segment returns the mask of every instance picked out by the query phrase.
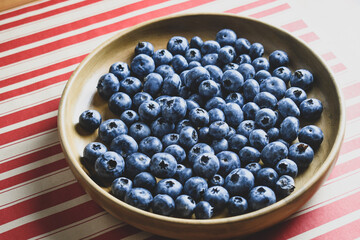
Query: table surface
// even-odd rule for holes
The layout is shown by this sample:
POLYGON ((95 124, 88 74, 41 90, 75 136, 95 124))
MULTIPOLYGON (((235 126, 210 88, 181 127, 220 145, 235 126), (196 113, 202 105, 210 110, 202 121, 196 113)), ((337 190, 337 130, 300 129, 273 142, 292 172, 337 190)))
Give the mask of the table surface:
POLYGON ((48 0, 34 2, 0 13, 0 233, 0 239, 163 239, 135 228, 115 219, 93 202, 76 181, 65 160, 60 146, 56 128, 57 110, 62 91, 71 74, 84 57, 98 45, 119 31, 142 21, 179 12, 228 12, 256 18, 282 28, 302 39, 324 59, 333 72, 342 91, 346 105, 347 128, 344 142, 336 165, 329 177, 312 199, 296 213, 284 222, 256 234, 255 237, 266 239, 354 239, 360 237, 360 105, 358 67, 360 32, 355 24, 359 22, 360 2, 355 0, 339 1, 327 1, 245 0, 241 1, 219 0, 144 0, 140 1, 94 0, 48 0))

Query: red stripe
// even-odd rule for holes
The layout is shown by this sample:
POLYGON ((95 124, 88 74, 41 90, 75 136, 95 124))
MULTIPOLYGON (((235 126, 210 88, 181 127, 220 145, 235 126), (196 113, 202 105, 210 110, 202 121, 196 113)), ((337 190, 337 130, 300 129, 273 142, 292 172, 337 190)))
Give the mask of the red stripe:
POLYGON ((350 106, 346 108, 346 120, 349 121, 354 119, 360 117, 360 103, 356 103, 356 104, 350 106))
POLYGON ((274 2, 277 0, 260 0, 247 4, 225 11, 227 13, 239 13, 250 9, 264 5, 268 3, 274 2))
POLYGON ((52 85, 56 83, 67 81, 70 77, 72 73, 73 72, 69 72, 62 74, 46 79, 42 81, 36 82, 26 86, 20 88, 5 92, 1 94, 0 95, 0 101, 2 101, 19 96, 25 94, 35 91, 48 86, 52 85))
POLYGON ((332 52, 327 52, 329 53, 325 53, 321 55, 322 57, 325 61, 329 61, 335 59, 336 57, 334 53, 332 52))
POLYGON ((306 42, 309 43, 319 39, 319 37, 313 32, 309 32, 311 33, 307 33, 300 36, 298 37, 300 38, 306 42))
POLYGON ((4 51, 28 44, 48 38, 54 36, 64 33, 68 32, 100 22, 135 11, 141 9, 163 2, 168 0, 145 0, 138 2, 125 6, 106 12, 69 23, 52 28, 47 29, 36 33, 5 42, 0 44, 0 51, 4 51))
POLYGON ((360 82, 358 82, 351 85, 347 86, 343 88, 342 87, 343 94, 346 100, 350 99, 351 98, 359 96, 358 92, 357 91, 360 87, 360 82))
POLYGON ((271 228, 254 235, 254 238, 250 239, 288 239, 295 236, 320 226, 331 221, 341 217, 354 211, 360 209, 360 191, 349 196, 343 198, 311 211, 291 219, 285 222, 278 224, 271 228))
POLYGON ((0 134, 0 146, 20 139, 32 136, 39 133, 52 129, 55 129, 57 126, 57 117, 54 117, 47 119, 25 126, 2 134, 0 134))
POLYGON ((281 27, 288 31, 290 32, 294 32, 308 27, 306 23, 301 19, 302 20, 298 20, 284 25, 281 27))
POLYGON ((278 6, 262 11, 254 14, 250 15, 250 17, 258 18, 262 18, 279 12, 286 10, 291 8, 289 4, 285 3, 287 4, 282 4, 278 6))
POLYGON ((358 169, 360 170, 360 157, 357 157, 353 159, 341 164, 336 165, 334 169, 332 171, 330 175, 327 180, 330 180, 338 177, 347 173, 355 170, 358 169))
POLYGON ((345 240, 352 240, 358 238, 360 235, 360 219, 358 219, 341 227, 340 227, 321 235, 317 237, 313 238, 313 240, 340 240, 338 239, 345 240))
POLYGON ((55 190, 35 197, 13 205, 4 209, 0 210, 1 216, 0 220, 0 224, 3 224, 25 216, 34 213, 57 205, 76 198, 81 196, 85 194, 85 193, 81 186, 76 182, 69 185, 55 190))
POLYGON ((133 235, 140 232, 140 230, 136 228, 129 225, 124 225, 126 226, 122 226, 110 231, 94 237, 93 236, 92 238, 90 234, 90 239, 94 240, 113 239, 120 239, 128 236, 133 235))
POLYGON ((350 152, 360 148, 360 137, 357 137, 351 140, 349 140, 343 143, 341 148, 340 151, 340 155, 342 155, 350 152))
POLYGON ((83 55, 64 60, 65 61, 58 62, 38 69, 31 71, 19 74, 0 81, 0 88, 14 84, 20 82, 48 73, 57 70, 76 64, 77 64, 83 60, 87 54, 83 55))
POLYGON ((4 116, 0 117, 0 128, 13 124, 32 118, 49 112, 57 110, 60 100, 60 98, 56 98, 47 102, 34 106, 15 112, 4 116))
POLYGON ((82 1, 77 3, 52 10, 28 17, 19 19, 19 20, 0 25, 0 31, 15 27, 21 25, 35 21, 39 20, 43 20, 46 21, 45 17, 46 18, 59 14, 69 11, 86 6, 101 1, 99 0, 85 0, 87 1, 82 1))
POLYGON ((40 3, 35 4, 30 6, 21 8, 13 11, 4 13, 5 14, 0 14, 0 20, 2 20, 13 17, 18 16, 22 14, 37 10, 50 6, 63 2, 68 1, 66 0, 48 0, 48 1, 40 3))
POLYGON ((62 151, 60 144, 56 144, 58 145, 51 146, 40 150, 35 152, 28 153, 28 154, 17 157, 5 162, 0 165, 0 173, 3 173, 10 170, 26 165, 51 156, 61 153, 62 151))
POLYGON ((347 69, 345 65, 341 63, 339 63, 333 66, 331 66, 332 71, 335 73, 337 73, 343 71, 347 69))
POLYGON ((0 181, 0 191, 5 189, 33 179, 61 169, 66 167, 68 166, 65 160, 66 159, 62 159, 52 163, 44 165, 38 168, 30 170, 30 171, 20 173, 16 175, 0 181))
MULTIPOLYGON (((89 201, 76 206, 43 218, 20 226, 12 229, 3 233, 0 237, 2 239, 27 239, 49 232, 61 227, 63 227, 99 213, 103 211, 94 201, 89 201)), ((43 204, 41 201, 36 204, 43 204)))
POLYGON ((159 9, 114 23, 100 28, 93 29, 83 33, 73 36, 62 39, 37 47, 19 52, 0 58, 0 67, 4 66, 24 60, 62 48, 68 46, 78 43, 109 33, 120 30, 151 19, 158 17, 167 15, 202 5, 206 3, 214 1, 215 0, 200 0, 194 1, 195 0, 185 2, 159 9))

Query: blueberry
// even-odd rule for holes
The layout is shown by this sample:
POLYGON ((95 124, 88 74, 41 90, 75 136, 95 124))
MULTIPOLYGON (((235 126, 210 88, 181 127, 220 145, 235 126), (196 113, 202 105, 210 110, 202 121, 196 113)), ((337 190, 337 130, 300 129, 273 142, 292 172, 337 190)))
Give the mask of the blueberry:
POLYGON ((261 128, 266 130, 271 128, 275 126, 277 118, 277 117, 274 111, 268 108, 263 108, 258 111, 257 112, 255 116, 255 123, 257 127, 261 128))
POLYGON ((270 77, 271 77, 271 75, 268 71, 264 70, 258 70, 260 71, 256 72, 254 79, 260 84, 261 84, 261 82, 270 77))
POLYGON ((218 64, 218 54, 216 53, 211 53, 204 55, 200 61, 202 66, 214 65, 218 64))
POLYGON ((214 151, 208 144, 204 143, 197 143, 189 150, 188 155, 188 160, 191 165, 191 167, 194 163, 196 158, 200 155, 204 153, 210 153, 214 154, 214 151))
POLYGON ((125 167, 126 175, 130 177, 131 178, 135 177, 139 173, 148 171, 149 169, 151 159, 143 153, 136 152, 127 156, 127 157, 125 160, 125 167))
POLYGON ((80 116, 79 117, 79 125, 84 129, 90 132, 92 132, 96 130, 100 125, 102 121, 102 118, 99 112, 95 110, 87 110, 83 112, 82 112, 80 116))
POLYGON ((241 93, 235 92, 231 92, 233 93, 228 94, 226 98, 225 99, 226 103, 235 103, 239 105, 241 107, 243 107, 244 103, 244 99, 241 93))
POLYGON ((188 63, 192 62, 193 61, 199 62, 201 60, 202 56, 200 50, 196 48, 190 48, 185 52, 185 56, 184 56, 188 63))
POLYGON ((151 127, 152 136, 153 135, 156 137, 161 138, 167 134, 168 134, 174 131, 175 127, 175 124, 167 121, 162 117, 160 117, 158 118, 152 122, 151 127))
POLYGON ((211 146, 216 154, 222 151, 225 151, 229 149, 229 145, 227 139, 225 138, 221 138, 223 139, 213 139, 211 143, 211 146))
POLYGON ((155 73, 157 73, 161 75, 164 80, 167 77, 169 77, 175 74, 175 72, 173 68, 172 67, 172 66, 166 64, 162 64, 164 65, 157 66, 155 70, 155 73))
POLYGON ((130 76, 130 70, 128 64, 124 62, 115 62, 114 65, 113 63, 109 69, 109 72, 115 75, 118 79, 120 81, 130 76))
POLYGON ((153 197, 151 193, 147 189, 141 188, 132 188, 125 196, 124 200, 126 203, 143 210, 148 210, 153 200, 153 197))
POLYGON ((218 60, 223 64, 228 64, 232 62, 235 58, 236 54, 235 49, 231 46, 224 46, 219 50, 218 55, 218 60))
POLYGON ((149 93, 143 92, 139 92, 135 94, 132 99, 132 103, 134 108, 137 109, 138 109, 138 108, 143 102, 153 100, 153 98, 149 93))
POLYGON ((157 183, 156 188, 155 190, 156 194, 166 194, 175 199, 180 195, 183 189, 183 187, 181 183, 175 179, 173 178, 164 178, 157 183))
POLYGON ((257 81, 253 79, 247 79, 244 83, 243 88, 243 92, 244 98, 248 101, 253 101, 255 97, 260 91, 260 87, 257 81))
POLYGON ((282 98, 278 103, 278 110, 281 115, 285 118, 289 116, 298 117, 300 116, 300 111, 298 107, 294 101, 292 99, 288 98, 282 98))
POLYGON ((211 109, 208 113, 209 117, 209 123, 211 123, 217 121, 225 121, 225 116, 222 110, 221 110, 217 108, 215 108, 211 109))
POLYGON ((205 80, 201 82, 198 89, 199 94, 204 97, 209 98, 213 97, 218 95, 220 90, 216 82, 212 80, 205 80))
POLYGON ((259 58, 257 57, 262 57, 264 53, 264 48, 262 44, 260 43, 255 43, 251 44, 249 51, 249 54, 252 59, 259 58))
POLYGON ((295 184, 294 180, 291 176, 285 175, 284 175, 280 177, 276 183, 275 191, 277 196, 278 196, 281 198, 283 198, 291 194, 295 189, 295 184))
POLYGON ((188 62, 186 58, 185 60, 185 57, 179 54, 178 54, 174 56, 171 62, 171 64, 173 68, 176 73, 180 73, 188 68, 188 62))
POLYGON ((180 145, 186 149, 189 149, 193 146, 198 142, 198 136, 197 132, 194 128, 190 126, 186 126, 181 129, 179 135, 179 141, 180 145))
POLYGON ((152 209, 153 213, 162 215, 166 216, 170 216, 175 210, 175 202, 169 195, 163 194, 157 194, 154 198, 152 202, 152 209))
POLYGON ((229 199, 227 208, 230 215, 233 216, 244 214, 246 211, 247 213, 248 205, 247 200, 244 198, 240 196, 234 196, 229 199))
POLYGON ((211 81, 212 80, 218 83, 219 83, 223 82, 221 81, 223 74, 223 72, 218 66, 214 65, 207 65, 204 67, 209 73, 211 81))
POLYGON ((237 168, 232 171, 226 176, 224 186, 228 191, 231 196, 235 196, 238 195, 243 196, 247 196, 247 195, 254 186, 255 182, 255 179, 252 173, 248 170, 244 168, 237 168))
MULTIPOLYGON (((182 73, 186 72, 187 74, 187 71, 191 70, 193 68, 202 66, 202 64, 198 61, 191 61, 190 63, 189 61, 188 68, 188 69, 182 72, 182 73)), ((183 79, 182 77, 182 80, 184 83, 183 79)), ((186 75, 182 76, 185 77, 185 76, 186 75)))
POLYGON ((141 78, 145 77, 147 75, 155 70, 155 63, 152 57, 149 56, 145 54, 139 54, 134 57, 130 65, 131 70, 135 75, 140 77, 141 78))
POLYGON ((236 62, 239 66, 240 65, 244 63, 246 63, 251 64, 252 60, 251 62, 251 57, 247 54, 242 54, 238 56, 236 60, 236 62))
POLYGON ((280 130, 278 128, 274 127, 270 128, 267 132, 268 138, 269 136, 269 141, 271 142, 275 141, 279 138, 280 134, 280 130))
POLYGON ((258 110, 260 110, 260 108, 256 103, 252 102, 246 102, 242 108, 242 110, 244 115, 244 119, 253 120, 255 120, 255 116, 258 110))
POLYGON ((145 42, 140 42, 136 45, 135 50, 135 55, 141 54, 145 54, 151 56, 153 55, 154 51, 154 46, 149 42, 147 42, 143 41, 145 42))
POLYGON ((156 185, 156 180, 154 176, 148 172, 141 172, 135 176, 133 180, 133 187, 139 187, 144 188, 150 191, 151 192, 153 191, 156 185))
POLYGON ((237 39, 237 35, 236 34, 233 30, 229 29, 223 29, 218 32, 217 31, 216 37, 216 41, 222 46, 231 45, 229 46, 234 46, 237 39))
POLYGON ((196 206, 196 202, 189 196, 184 194, 179 196, 178 196, 175 201, 175 206, 176 212, 179 217, 186 218, 190 218, 192 215, 196 206))
POLYGON ((138 113, 133 110, 126 110, 121 114, 120 119, 121 120, 129 127, 136 122, 140 121, 139 120, 139 116, 138 113))
POLYGON ((179 94, 181 85, 181 80, 179 75, 174 73, 174 74, 164 77, 162 89, 162 91, 161 91, 163 95, 175 96, 179 94))
POLYGON ((110 145, 110 150, 114 151, 121 155, 124 158, 128 156, 128 155, 138 151, 138 145, 136 141, 130 136, 126 134, 121 134, 113 139, 110 145))
POLYGON ((157 153, 161 152, 163 148, 161 141, 156 137, 152 136, 148 136, 141 140, 139 144, 139 151, 145 154, 150 157, 157 153))
POLYGON ((259 170, 256 175, 256 183, 257 185, 266 186, 272 189, 275 189, 276 183, 279 177, 277 172, 272 168, 268 167, 266 167, 259 170))
POLYGON ((231 62, 229 63, 224 65, 222 69, 223 73, 224 72, 228 70, 237 70, 239 66, 239 64, 231 62))
POLYGON ((189 113, 189 119, 192 124, 192 126, 197 127, 203 127, 207 125, 208 125, 209 121, 209 115, 207 111, 201 108, 193 108, 189 113))
POLYGON ((245 80, 249 79, 253 79, 255 76, 255 70, 253 66, 251 64, 247 63, 242 63, 244 64, 240 64, 237 70, 239 72, 240 72, 244 79, 245 80))
POLYGON ((159 104, 160 108, 164 105, 167 101, 168 100, 172 97, 167 95, 166 95, 162 95, 160 96, 155 99, 155 103, 156 102, 159 104))
POLYGON ((240 134, 235 134, 228 138, 229 149, 232 151, 237 152, 238 152, 245 146, 248 144, 248 138, 240 134))
POLYGON ((268 92, 274 95, 278 100, 284 97, 286 89, 287 89, 286 86, 285 82, 279 78, 275 77, 270 77, 261 82, 260 87, 260 91, 263 92, 268 92))
POLYGON ((125 177, 119 177, 114 180, 111 185, 111 193, 117 198, 121 200, 124 200, 125 195, 132 189, 133 185, 132 181, 129 179, 125 177))
POLYGON ((83 152, 83 157, 85 158, 86 162, 90 164, 90 166, 94 166, 96 159, 106 152, 107 152, 107 147, 103 144, 99 142, 92 142, 88 144, 87 144, 84 149, 83 152))
POLYGON ((229 131, 226 137, 224 138, 227 140, 231 139, 229 138, 236 134, 236 132, 235 128, 231 127, 229 127, 229 131))
POLYGON ((298 138, 300 142, 303 142, 309 144, 313 149, 317 149, 321 144, 323 140, 324 136, 324 135, 321 129, 318 127, 314 125, 309 125, 304 127, 299 131, 298 138))
POLYGON ((220 108, 218 109, 223 110, 224 107, 226 103, 224 99, 220 97, 214 97, 212 98, 206 102, 205 107, 206 110, 208 111, 214 108, 220 108))
POLYGON ((176 171, 173 177, 173 178, 177 180, 182 184, 184 184, 188 179, 192 177, 193 173, 191 168, 188 168, 181 164, 177 164, 176 171))
POLYGON ((209 188, 208 188, 205 193, 204 196, 204 201, 205 201, 209 202, 211 206, 213 206, 215 212, 218 212, 222 210, 226 207, 226 205, 229 200, 229 194, 228 192, 224 187, 220 186, 213 186, 209 188))
POLYGON ((112 73, 106 73, 99 78, 97 85, 97 91, 102 98, 106 100, 110 98, 113 94, 119 91, 120 87, 120 83, 117 77, 112 73))
POLYGON ((299 120, 297 118, 293 117, 289 116, 291 117, 286 117, 283 121, 280 126, 280 134, 281 138, 288 142, 292 142, 293 141, 297 138, 300 124, 299 120))
POLYGON ((286 52, 282 50, 274 50, 269 56, 269 61, 272 68, 274 69, 280 66, 287 66, 289 63, 289 58, 286 52))
POLYGON ((204 201, 200 201, 200 202, 196 204, 196 206, 194 210, 195 216, 198 219, 210 219, 213 215, 214 214, 213 212, 214 210, 212 206, 208 202, 204 201))
POLYGON ((114 93, 110 98, 108 104, 110 110, 115 114, 120 116, 125 110, 127 110, 131 109, 132 103, 130 96, 123 92, 116 92, 118 93, 114 93))
POLYGON ((216 154, 217 159, 218 158, 220 165, 218 172, 221 176, 226 176, 233 170, 237 168, 240 168, 241 165, 240 160, 237 154, 231 151, 222 151, 216 154))
POLYGON ((299 169, 299 170, 303 170, 308 167, 313 160, 314 156, 314 152, 312 148, 308 144, 300 142, 294 144, 289 147, 289 158, 294 161, 297 165, 299 169))
POLYGON ((196 102, 196 103, 200 105, 198 106, 203 106, 204 102, 204 100, 202 96, 197 93, 192 93, 194 94, 191 94, 187 100, 191 100, 196 102))
POLYGON ((264 70, 268 71, 270 67, 269 61, 266 58, 262 57, 257 57, 259 58, 255 58, 251 63, 253 66, 256 72, 261 71, 259 70, 264 70))
POLYGON ((261 108, 269 108, 274 110, 276 108, 277 104, 277 98, 272 94, 268 92, 259 92, 254 98, 254 102, 261 108))
POLYGON ((238 104, 234 103, 228 103, 224 106, 223 111, 224 112, 226 121, 229 125, 229 126, 236 127, 242 122, 244 118, 243 113, 240 106, 238 104))
POLYGON ((253 210, 254 211, 268 206, 276 202, 276 196, 273 190, 272 191, 269 187, 263 186, 256 186, 251 190, 249 195, 248 202, 249 208, 253 210))
POLYGON ((183 119, 179 121, 176 125, 175 130, 177 134, 179 134, 182 128, 183 128, 187 126, 191 126, 191 123, 189 119, 183 119))
POLYGON ((175 144, 177 145, 179 141, 179 134, 175 133, 170 133, 165 135, 164 135, 161 141, 164 148, 165 148, 171 145, 175 144))
POLYGON ((171 60, 172 60, 173 56, 168 50, 164 49, 159 49, 154 53, 152 57, 154 61, 156 66, 164 65, 169 64, 170 64, 171 60))
POLYGON ((305 100, 307 98, 307 94, 306 93, 303 89, 296 87, 291 87, 287 89, 285 93, 285 97, 288 98, 292 99, 296 104, 297 105, 299 106, 301 102, 305 100))
POLYGON ((99 135, 100 140, 104 142, 105 143, 111 143, 112 140, 117 136, 122 134, 126 134, 128 133, 128 129, 125 123, 122 121, 118 119, 108 119, 100 124, 98 133, 99 135))
POLYGON ((166 121, 175 123, 182 119, 186 116, 187 110, 187 106, 186 102, 183 98, 179 97, 171 97, 171 98, 167 100, 165 104, 161 106, 161 112, 162 116, 166 121))
POLYGON ((213 177, 216 174, 220 167, 220 164, 218 159, 217 156, 211 153, 202 153, 195 158, 193 166, 193 170, 195 174, 201 177, 209 179, 213 177))
POLYGON ((121 91, 129 95, 130 96, 132 96, 137 93, 141 91, 142 87, 142 83, 138 78, 129 76, 130 77, 125 78, 124 80, 120 81, 120 91, 121 91))
POLYGON ((273 69, 272 76, 277 77, 281 79, 287 84, 290 80, 292 73, 290 69, 284 66, 279 66, 281 67, 277 67, 274 71, 273 69))
POLYGON ((161 112, 160 106, 156 101, 150 100, 145 102, 144 102, 139 106, 138 111, 139 116, 142 121, 147 122, 154 121, 152 120, 157 119, 161 112))
POLYGON ((298 168, 295 162, 289 159, 285 159, 287 158, 280 160, 277 164, 275 168, 275 169, 281 177, 283 175, 288 175, 294 178, 297 176, 298 172, 298 168))
POLYGON ((124 159, 121 156, 115 152, 111 151, 108 151, 96 159, 95 164, 95 172, 97 176, 107 180, 111 180, 112 181, 116 178, 121 177, 124 171, 125 165, 124 159))
POLYGON ((313 76, 311 72, 305 69, 298 69, 300 70, 296 70, 291 77, 290 81, 291 87, 298 87, 306 91, 312 87, 314 79, 313 80, 313 76))
POLYGON ((213 137, 215 139, 222 139, 226 137, 229 131, 229 127, 227 123, 223 121, 218 121, 211 123, 209 127, 209 135, 213 137))
POLYGON ((307 120, 317 120, 321 115, 323 110, 323 106, 321 101, 317 99, 313 98, 309 98, 303 101, 302 101, 299 107, 301 115, 301 117, 307 120))
POLYGON ((198 36, 194 36, 190 41, 190 48, 192 48, 201 49, 201 48, 203 44, 203 40, 198 36))
POLYGON ((211 136, 209 134, 209 127, 203 127, 199 129, 198 133, 198 137, 200 142, 209 143, 211 139, 211 136))
POLYGON ((222 186, 224 185, 224 181, 225 181, 223 177, 221 175, 217 174, 215 174, 209 181, 209 186, 222 186))
POLYGON ((239 55, 242 54, 248 54, 251 46, 251 44, 247 39, 243 38, 238 38, 235 42, 235 48, 237 52, 239 55))
POLYGON ((239 152, 239 158, 242 164, 243 165, 244 165, 255 162, 259 162, 260 158, 260 153, 256 148, 249 146, 244 146, 239 152))
POLYGON ((251 146, 259 150, 262 150, 269 142, 268 136, 267 135, 265 131, 261 129, 256 129, 252 131, 249 136, 249 142, 251 146))
POLYGON ((183 192, 191 197, 196 201, 200 200, 203 196, 208 187, 208 185, 205 179, 201 177, 197 176, 196 176, 189 178, 185 183, 183 188, 183 192))
POLYGON ((228 91, 233 92, 239 91, 242 87, 244 83, 244 79, 242 74, 239 72, 235 70, 229 70, 225 71, 222 77, 222 85, 224 89, 228 91))
POLYGON ((164 152, 171 154, 176 159, 177 163, 181 163, 185 160, 186 156, 186 152, 185 151, 181 146, 173 144, 174 145, 170 145, 165 148, 164 152))
MULTIPOLYGON (((189 98, 192 93, 190 89, 184 85, 183 84, 180 88, 179 92, 179 96, 187 100, 187 98, 189 98)), ((195 103, 197 104, 196 101, 195 103)))
POLYGON ((150 172, 156 177, 163 178, 167 178, 171 177, 175 174, 176 170, 177 163, 176 160, 171 154, 162 152, 158 152, 153 155, 151 159, 150 166, 150 172))
POLYGON ((167 49, 174 55, 179 54, 184 55, 188 48, 189 48, 189 44, 186 38, 185 38, 181 36, 174 36, 168 41, 167 45, 167 49))
POLYGON ((207 40, 209 41, 205 41, 201 47, 201 49, 200 49, 202 54, 205 55, 211 53, 218 53, 218 52, 220 49, 220 45, 217 41, 211 40, 207 40))
POLYGON ((252 162, 248 164, 245 167, 245 169, 249 170, 255 177, 257 173, 261 168, 262 170, 262 166, 257 162, 252 162))
POLYGON ((149 126, 144 123, 140 122, 135 122, 137 123, 132 124, 129 129, 129 133, 128 134, 132 137, 138 142, 147 137, 150 136, 151 132, 149 126))

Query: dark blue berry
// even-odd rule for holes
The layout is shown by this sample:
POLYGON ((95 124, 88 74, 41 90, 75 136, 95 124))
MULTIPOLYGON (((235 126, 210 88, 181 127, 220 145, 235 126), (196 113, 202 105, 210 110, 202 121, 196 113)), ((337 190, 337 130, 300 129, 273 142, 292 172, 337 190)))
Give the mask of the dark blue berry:
POLYGON ((162 152, 158 152, 153 155, 151 159, 150 166, 150 171, 155 177, 162 178, 168 178, 172 177, 175 173, 177 164, 176 160, 171 154, 162 152))
POLYGON ((102 121, 102 118, 99 112, 95 110, 87 110, 83 112, 82 112, 80 116, 79 117, 79 125, 84 129, 90 132, 92 132, 96 130, 100 125, 102 121))

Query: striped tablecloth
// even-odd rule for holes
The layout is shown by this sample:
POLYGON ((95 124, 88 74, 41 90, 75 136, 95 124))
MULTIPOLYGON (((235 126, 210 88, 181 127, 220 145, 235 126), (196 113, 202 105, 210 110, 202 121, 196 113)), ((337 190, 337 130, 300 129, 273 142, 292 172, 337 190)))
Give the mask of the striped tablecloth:
POLYGON ((330 176, 317 193, 304 207, 286 221, 280 224, 255 235, 257 239, 308 239, 312 238, 325 239, 352 239, 360 237, 360 149, 360 129, 358 125, 360 119, 359 78, 350 76, 345 66, 330 49, 326 49, 326 40, 320 38, 302 18, 301 13, 294 11, 290 1, 278 0, 244 0, 240 1, 220 0, 139 0, 135 1, 105 0, 43 0, 0 13, 0 239, 159 239, 160 237, 141 231, 114 218, 94 203, 78 184, 66 163, 60 146, 56 128, 57 110, 62 91, 72 72, 87 54, 99 44, 119 31, 136 24, 158 17, 181 12, 227 12, 257 18, 280 27, 302 39, 324 59, 333 71, 341 87, 347 103, 347 128, 346 137, 337 163, 330 176))

